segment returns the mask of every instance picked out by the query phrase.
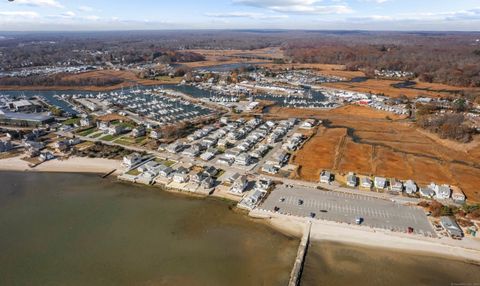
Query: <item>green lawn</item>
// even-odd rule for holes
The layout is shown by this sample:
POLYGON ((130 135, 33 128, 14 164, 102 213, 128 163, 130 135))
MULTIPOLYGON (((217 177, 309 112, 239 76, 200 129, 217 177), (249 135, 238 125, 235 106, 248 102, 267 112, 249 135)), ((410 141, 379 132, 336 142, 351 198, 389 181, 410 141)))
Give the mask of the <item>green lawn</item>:
POLYGON ((133 144, 132 141, 126 140, 123 138, 119 138, 121 139, 118 139, 114 142, 117 143, 123 145, 129 146, 133 144))
POLYGON ((158 158, 154 160, 156 161, 156 162, 164 165, 168 167, 170 167, 176 163, 175 161, 169 160, 163 160, 158 158))
POLYGON ((141 172, 136 169, 133 169, 128 172, 126 173, 129 175, 138 176, 141 172))
POLYGON ((64 125, 75 125, 75 124, 79 125, 80 121, 80 118, 71 118, 63 122, 64 125))
POLYGON ((89 137, 92 138, 97 138, 105 134, 103 132, 100 132, 96 133, 89 137))
POLYGON ((84 130, 78 133, 81 136, 87 136, 95 132, 96 130, 97 129, 93 127, 91 128, 90 128, 86 130, 84 130))
POLYGON ((100 139, 100 140, 105 141, 112 141, 116 139, 117 138, 119 137, 117 136, 111 135, 107 135, 101 138, 100 139))

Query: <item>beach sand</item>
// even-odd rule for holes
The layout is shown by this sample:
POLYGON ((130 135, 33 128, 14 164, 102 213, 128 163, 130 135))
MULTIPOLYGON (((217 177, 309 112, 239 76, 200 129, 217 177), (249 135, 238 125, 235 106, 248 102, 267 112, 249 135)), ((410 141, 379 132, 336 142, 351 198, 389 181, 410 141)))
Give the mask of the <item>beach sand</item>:
MULTIPOLYGON (((480 262, 480 239, 465 238, 462 240, 455 240, 448 238, 430 238, 414 235, 374 229, 366 227, 319 220, 312 220, 311 239, 318 241, 328 241, 390 249, 416 253, 423 253, 429 255, 443 256, 468 261, 480 262)), ((250 213, 251 216, 265 219, 272 227, 285 234, 301 237, 305 226, 306 219, 270 213, 258 210, 255 210, 250 213)))
POLYGON ((51 172, 85 173, 107 173, 115 169, 117 174, 122 170, 121 161, 97 158, 90 158, 74 157, 64 160, 59 160, 57 159, 45 162, 33 168, 30 168, 28 163, 20 158, 22 157, 14 157, 0 160, 0 171, 16 171, 51 172))

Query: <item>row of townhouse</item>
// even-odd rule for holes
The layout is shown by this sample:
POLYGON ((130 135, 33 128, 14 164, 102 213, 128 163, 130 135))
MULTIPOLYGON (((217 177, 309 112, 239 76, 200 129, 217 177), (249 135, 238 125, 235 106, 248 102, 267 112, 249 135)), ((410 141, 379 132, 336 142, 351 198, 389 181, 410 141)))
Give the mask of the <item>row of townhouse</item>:
MULTIPOLYGON (((414 194, 419 193, 422 197, 439 199, 443 200, 451 198, 458 203, 463 203, 466 201, 466 197, 461 189, 457 187, 446 185, 438 185, 434 183, 424 187, 419 188, 417 184, 412 180, 402 181, 394 178, 390 179, 378 176, 374 177, 373 179, 367 176, 362 176, 361 178, 352 172, 349 172, 346 177, 346 182, 347 186, 354 188, 359 186, 363 188, 370 189, 374 188, 378 190, 387 190, 399 193, 405 192, 407 194, 414 194)), ((335 179, 334 175, 331 171, 323 170, 320 175, 320 183, 331 184, 335 179)))

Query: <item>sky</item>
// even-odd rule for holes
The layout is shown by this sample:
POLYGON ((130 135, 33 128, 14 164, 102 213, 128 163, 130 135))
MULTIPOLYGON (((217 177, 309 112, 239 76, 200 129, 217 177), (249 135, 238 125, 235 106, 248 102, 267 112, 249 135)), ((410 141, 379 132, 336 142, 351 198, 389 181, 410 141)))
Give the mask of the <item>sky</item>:
POLYGON ((480 31, 480 0, 214 0, 179 0, 175 1, 155 0, 76 0, 0 0, 0 31, 57 31, 98 30, 193 29, 299 29, 322 30, 403 30, 441 31, 480 31))

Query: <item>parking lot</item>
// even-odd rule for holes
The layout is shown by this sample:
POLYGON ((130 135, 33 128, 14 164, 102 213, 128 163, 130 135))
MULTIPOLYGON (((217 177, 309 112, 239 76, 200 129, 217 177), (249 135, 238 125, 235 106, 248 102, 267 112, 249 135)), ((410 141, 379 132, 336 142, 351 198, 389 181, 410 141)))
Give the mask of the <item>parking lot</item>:
POLYGON ((359 217, 363 218, 362 225, 391 230, 401 232, 405 232, 409 227, 413 228, 415 233, 430 236, 436 236, 426 216, 422 210, 413 206, 406 206, 386 200, 352 194, 324 191, 311 188, 301 187, 297 186, 293 187, 279 186, 269 196, 259 207, 259 209, 274 212, 276 207, 278 208, 277 212, 283 214, 304 217, 309 217, 314 216, 315 219, 320 219, 345 223, 355 223, 355 219, 359 217))

